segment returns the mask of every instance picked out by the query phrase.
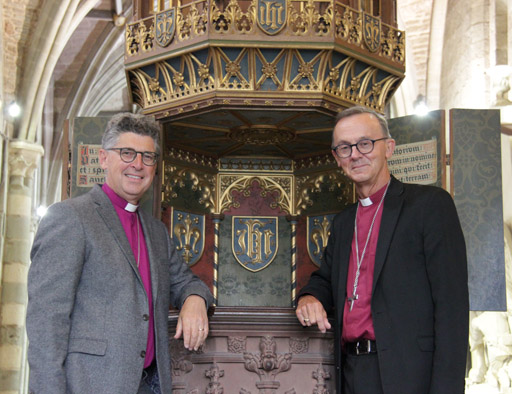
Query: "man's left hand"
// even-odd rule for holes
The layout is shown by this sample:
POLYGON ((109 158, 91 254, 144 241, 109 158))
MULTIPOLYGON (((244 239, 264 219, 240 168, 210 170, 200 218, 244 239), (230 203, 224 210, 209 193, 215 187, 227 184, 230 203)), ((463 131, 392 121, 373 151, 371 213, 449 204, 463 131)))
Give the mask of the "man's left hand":
POLYGON ((202 297, 195 295, 189 295, 186 299, 180 311, 177 324, 176 333, 174 337, 176 339, 180 338, 183 333, 184 346, 189 350, 193 350, 197 351, 205 340, 208 334, 208 320, 206 307, 206 303, 202 297))

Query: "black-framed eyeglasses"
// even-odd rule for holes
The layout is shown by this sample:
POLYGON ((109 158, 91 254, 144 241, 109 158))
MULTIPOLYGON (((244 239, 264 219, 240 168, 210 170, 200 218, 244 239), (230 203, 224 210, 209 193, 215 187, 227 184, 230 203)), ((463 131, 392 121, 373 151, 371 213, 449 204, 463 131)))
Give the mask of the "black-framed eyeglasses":
POLYGON ((389 139, 389 137, 385 137, 377 139, 363 139, 354 144, 347 144, 343 143, 338 145, 332 149, 336 155, 340 158, 346 158, 350 157, 352 153, 353 147, 356 147, 358 151, 362 154, 367 154, 373 151, 375 142, 383 140, 389 139))
POLYGON ((120 157, 122 161, 126 163, 130 163, 134 161, 139 153, 141 155, 143 164, 150 166, 154 166, 156 163, 158 158, 158 154, 154 152, 150 152, 146 151, 145 152, 137 151, 131 148, 110 148, 109 150, 115 150, 119 152, 120 157))

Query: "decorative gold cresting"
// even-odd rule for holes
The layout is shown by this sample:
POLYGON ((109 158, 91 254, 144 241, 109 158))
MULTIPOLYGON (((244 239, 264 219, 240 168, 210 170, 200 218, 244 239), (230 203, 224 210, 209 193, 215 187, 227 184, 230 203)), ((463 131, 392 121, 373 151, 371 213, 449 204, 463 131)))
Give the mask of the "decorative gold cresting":
MULTIPOLYGON (((314 38, 319 39, 330 36, 360 48, 365 48, 363 37, 364 20, 362 11, 358 11, 339 1, 309 0, 291 0, 275 3, 282 8, 285 4, 287 10, 281 29, 277 31, 269 31, 266 27, 268 16, 277 17, 278 10, 269 12, 258 9, 258 1, 245 2, 234 0, 230 0, 228 6, 221 8, 216 1, 200 0, 185 4, 180 4, 176 9, 176 34, 177 44, 196 40, 202 37, 216 38, 223 35, 251 35, 263 37, 270 41, 275 40, 276 36, 314 38), (210 14, 208 19, 208 9, 210 14)), ((162 50, 153 43, 155 39, 155 17, 153 16, 126 25, 126 56, 136 56, 152 50, 157 53, 162 50)), ((405 44, 404 32, 382 22, 382 31, 379 55, 399 63, 404 63, 405 44)))
POLYGON ((315 169, 326 167, 332 168, 337 166, 334 158, 331 153, 326 155, 319 156, 313 157, 309 157, 294 161, 295 170, 302 171, 309 169, 315 169))
POLYGON ((154 43, 153 41, 155 37, 154 32, 154 26, 153 21, 148 20, 144 23, 145 22, 127 25, 126 26, 125 36, 126 40, 126 52, 128 56, 132 56, 141 53, 149 52, 153 49, 154 43))
POLYGON ((273 109, 289 107, 329 110, 332 114, 350 105, 365 105, 381 112, 404 77, 405 65, 405 33, 362 11, 351 8, 341 0, 277 0, 272 2, 231 0, 227 2, 208 0, 198 0, 185 4, 181 3, 154 16, 136 21, 126 26, 126 65, 132 99, 147 113, 156 114, 158 118, 177 117, 192 112, 211 110, 211 105, 219 107, 269 107, 273 109), (172 37, 172 41, 164 46, 157 44, 157 37, 172 37), (160 31, 163 27, 158 18, 168 21, 168 32, 160 31))
POLYGON ((285 143, 295 139, 295 133, 293 130, 286 128, 281 128, 271 125, 253 125, 251 126, 242 126, 232 129, 229 136, 232 140, 243 143, 257 145, 268 145, 285 143))
POLYGON ((166 162, 180 162, 185 163, 189 165, 194 165, 207 168, 217 168, 217 160, 207 156, 203 155, 197 154, 183 150, 177 149, 172 148, 167 151, 166 158, 166 162))

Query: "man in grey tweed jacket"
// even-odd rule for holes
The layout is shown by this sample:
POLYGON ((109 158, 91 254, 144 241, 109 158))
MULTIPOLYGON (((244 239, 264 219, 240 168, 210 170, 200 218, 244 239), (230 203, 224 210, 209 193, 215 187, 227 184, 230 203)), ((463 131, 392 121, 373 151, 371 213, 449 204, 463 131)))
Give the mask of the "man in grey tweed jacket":
POLYGON ((183 337, 185 348, 197 350, 208 334, 207 310, 213 300, 208 287, 192 273, 178 254, 164 224, 137 208, 139 200, 152 183, 159 151, 159 126, 144 116, 126 113, 114 116, 107 126, 100 151, 100 163, 106 171, 106 183, 102 187, 97 185, 86 195, 54 204, 41 222, 32 249, 28 283, 29 300, 27 315, 27 331, 29 339, 30 393, 168 393, 172 392, 168 329, 168 311, 171 304, 181 309, 175 338, 183 337))

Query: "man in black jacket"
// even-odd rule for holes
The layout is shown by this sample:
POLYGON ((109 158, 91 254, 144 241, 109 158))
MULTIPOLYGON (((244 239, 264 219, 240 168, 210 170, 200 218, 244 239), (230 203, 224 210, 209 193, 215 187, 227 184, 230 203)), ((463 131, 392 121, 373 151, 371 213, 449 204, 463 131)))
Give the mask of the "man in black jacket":
POLYGON ((395 141, 391 138, 385 118, 370 109, 356 106, 339 113, 333 133, 333 153, 338 165, 355 184, 358 201, 334 217, 323 263, 299 294, 296 312, 299 321, 306 326, 317 325, 322 333, 331 328, 326 311, 334 312, 334 332, 336 340, 337 393, 349 394, 463 394, 468 336, 469 307, 465 242, 452 198, 445 190, 436 187, 405 184, 390 175, 387 163, 395 148, 395 141))

